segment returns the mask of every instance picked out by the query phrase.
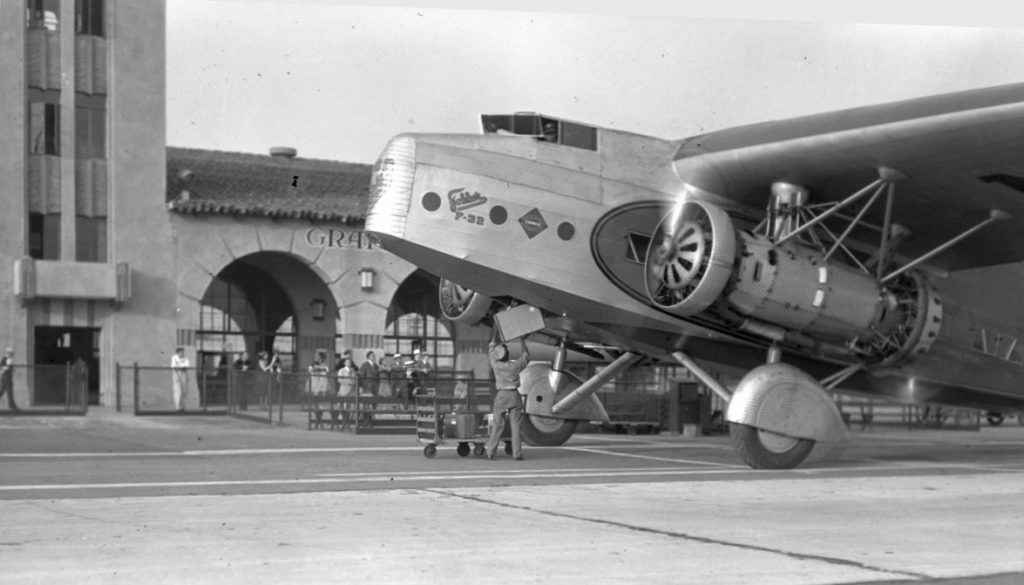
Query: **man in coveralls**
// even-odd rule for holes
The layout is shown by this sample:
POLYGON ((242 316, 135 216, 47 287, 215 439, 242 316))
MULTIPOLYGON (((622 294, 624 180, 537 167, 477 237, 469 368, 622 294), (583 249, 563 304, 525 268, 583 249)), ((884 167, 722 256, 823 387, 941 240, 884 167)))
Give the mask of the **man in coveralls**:
POLYGON ((515 361, 509 361, 508 347, 493 340, 489 345, 489 356, 492 369, 494 373, 497 392, 494 399, 492 411, 493 421, 489 438, 486 444, 486 459, 493 459, 497 446, 500 442, 505 423, 504 413, 507 414, 511 427, 512 455, 514 460, 523 460, 521 442, 520 426, 523 414, 523 405, 518 389, 520 385, 519 375, 529 362, 530 357, 524 338, 520 337, 522 353, 515 361))

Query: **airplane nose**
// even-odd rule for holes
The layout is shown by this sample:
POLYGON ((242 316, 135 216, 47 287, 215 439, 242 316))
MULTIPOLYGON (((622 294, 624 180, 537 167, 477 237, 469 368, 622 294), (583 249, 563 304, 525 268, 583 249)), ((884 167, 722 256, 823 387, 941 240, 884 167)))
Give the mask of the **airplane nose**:
POLYGON ((404 235, 410 204, 415 171, 415 156, 416 144, 413 137, 406 135, 400 135, 391 139, 374 165, 370 187, 370 205, 365 227, 366 231, 372 232, 380 236, 400 238, 404 235))

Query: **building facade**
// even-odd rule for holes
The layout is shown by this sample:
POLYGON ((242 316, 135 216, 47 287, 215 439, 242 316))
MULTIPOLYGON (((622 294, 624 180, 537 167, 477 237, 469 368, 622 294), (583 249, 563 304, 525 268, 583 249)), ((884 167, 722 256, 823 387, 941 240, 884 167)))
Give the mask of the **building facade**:
MULTIPOLYGON (((377 248, 362 231, 370 166, 301 159, 291 149, 279 148, 264 156, 166 147, 165 4, 122 0, 6 0, 0 4, 0 110, 0 178, 5 212, 0 217, 0 291, 0 345, 16 349, 16 363, 32 366, 84 361, 89 369, 89 401, 113 404, 119 365, 167 366, 176 347, 183 346, 194 364, 203 365, 243 351, 277 350, 293 370, 304 368, 320 350, 332 355, 349 348, 359 363, 367 351, 410 353, 414 346, 424 348, 441 368, 486 374, 485 346, 488 332, 469 327, 456 328, 438 318, 435 281, 411 265, 377 248)), ((19 405, 43 405, 55 399, 45 385, 21 374, 14 385, 19 405)))

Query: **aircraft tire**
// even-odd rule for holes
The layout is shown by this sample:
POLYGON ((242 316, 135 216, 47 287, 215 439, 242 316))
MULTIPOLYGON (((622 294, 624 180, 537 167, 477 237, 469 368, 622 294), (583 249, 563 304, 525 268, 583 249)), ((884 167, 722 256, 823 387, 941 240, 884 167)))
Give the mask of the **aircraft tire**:
POLYGON ((530 446, 558 446, 564 444, 576 430, 578 421, 574 420, 558 419, 534 415, 525 415, 521 427, 523 439, 530 446))
POLYGON ((796 467, 809 455, 815 444, 814 440, 792 438, 762 431, 754 427, 737 423, 730 423, 730 436, 734 447, 741 457, 753 469, 790 469, 796 467))

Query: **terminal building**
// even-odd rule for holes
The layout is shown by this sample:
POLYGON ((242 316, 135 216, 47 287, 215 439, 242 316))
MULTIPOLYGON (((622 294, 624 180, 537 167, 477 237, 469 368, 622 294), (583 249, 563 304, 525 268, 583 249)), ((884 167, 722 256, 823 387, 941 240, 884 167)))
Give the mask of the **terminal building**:
MULTIPOLYGON (((5 0, 0 6, 0 132, 8 139, 0 143, 0 168, 5 213, 0 214, 0 304, 0 345, 15 349, 15 363, 29 368, 82 361, 88 366, 88 402, 113 405, 119 365, 168 366, 176 347, 183 346, 193 365, 215 367, 236 353, 274 350, 281 356, 285 370, 302 371, 320 351, 332 357, 350 349, 359 364, 368 351, 410 354, 415 347, 425 350, 438 370, 473 371, 486 378, 488 330, 454 324, 439 318, 436 279, 375 246, 363 231, 371 166, 302 158, 294 149, 269 145, 265 155, 167 147, 166 140, 165 3, 116 0, 5 0)), ((62 399, 39 378, 28 376, 15 383, 17 405, 31 407, 62 399)))

